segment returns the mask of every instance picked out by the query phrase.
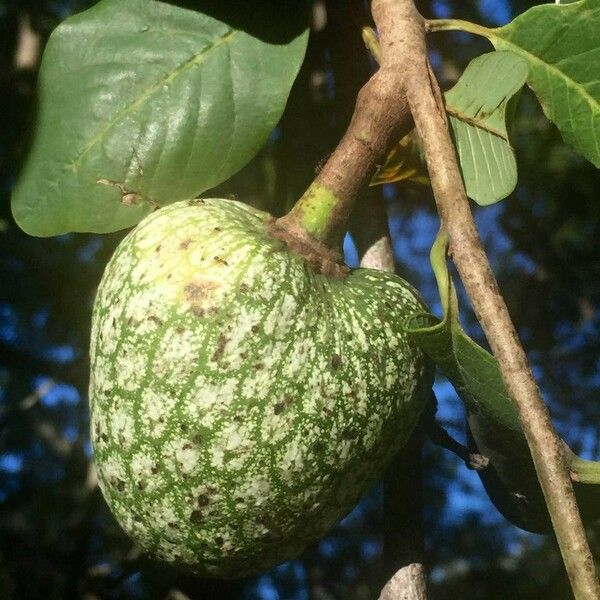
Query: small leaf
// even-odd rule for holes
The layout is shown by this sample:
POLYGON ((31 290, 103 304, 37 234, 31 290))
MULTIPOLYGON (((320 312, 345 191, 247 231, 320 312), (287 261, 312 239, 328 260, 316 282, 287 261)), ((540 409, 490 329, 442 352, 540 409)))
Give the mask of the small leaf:
POLYGON ((387 157, 385 164, 377 170, 370 183, 370 186, 380 185, 407 180, 426 185, 429 184, 429 180, 425 163, 422 157, 417 135, 415 130, 402 138, 391 151, 387 157))
POLYGON ((470 63, 455 86, 445 94, 446 106, 455 141, 467 195, 480 205, 488 205, 504 198, 512 192, 517 182, 517 169, 513 150, 509 142, 506 127, 506 110, 508 102, 524 86, 528 70, 527 61, 510 52, 492 52, 478 57, 470 63))
POLYGON ((274 16, 276 24, 281 19, 301 23, 286 39, 267 39, 207 15, 152 0, 102 0, 90 9, 66 20, 52 33, 43 57, 40 74, 38 123, 30 155, 13 196, 13 214, 18 224, 29 234, 45 236, 71 231, 109 232, 132 226, 155 207, 193 197, 223 181, 239 169, 259 150, 281 115, 304 54, 307 38, 302 16, 293 9, 274 16))
POLYGON ((547 117, 557 125, 565 141, 596 166, 600 168, 600 86, 597 81, 600 63, 600 0, 582 0, 574 2, 534 6, 503 27, 489 31, 488 37, 497 49, 513 51, 527 61, 529 66, 528 83, 537 96, 547 117))

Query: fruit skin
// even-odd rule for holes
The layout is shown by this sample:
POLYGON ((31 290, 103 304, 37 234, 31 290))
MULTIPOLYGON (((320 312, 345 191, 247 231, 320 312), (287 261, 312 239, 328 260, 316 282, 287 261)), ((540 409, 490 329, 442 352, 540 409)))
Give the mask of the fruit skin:
POLYGON ((93 448, 101 489, 118 522, 145 551, 165 560, 187 565, 199 574, 220 577, 239 577, 255 573, 295 556, 349 512, 409 436, 424 405, 433 374, 429 363, 402 331, 405 317, 425 309, 413 288, 397 276, 360 268, 341 278, 326 278, 266 233, 270 215, 231 200, 209 199, 175 203, 147 217, 120 244, 106 269, 98 291, 93 314, 90 393, 93 448))

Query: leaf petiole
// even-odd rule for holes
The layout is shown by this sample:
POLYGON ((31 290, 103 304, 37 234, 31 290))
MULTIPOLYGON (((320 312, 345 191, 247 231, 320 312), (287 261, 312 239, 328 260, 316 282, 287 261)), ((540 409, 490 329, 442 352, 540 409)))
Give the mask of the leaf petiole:
POLYGON ((457 19, 426 19, 426 28, 427 32, 449 31, 463 31, 491 39, 494 35, 494 29, 485 27, 469 21, 457 19))

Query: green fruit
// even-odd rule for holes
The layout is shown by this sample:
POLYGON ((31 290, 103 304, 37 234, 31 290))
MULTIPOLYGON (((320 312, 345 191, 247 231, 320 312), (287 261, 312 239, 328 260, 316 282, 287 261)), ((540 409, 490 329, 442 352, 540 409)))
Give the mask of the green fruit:
POLYGON ((296 556, 350 510, 409 436, 420 414, 432 379, 429 363, 403 332, 405 316, 425 309, 414 290, 399 277, 361 268, 337 279, 320 275, 266 232, 271 216, 230 200, 214 199, 175 203, 149 216, 123 240, 107 267, 98 291, 93 317, 90 390, 93 444, 101 488, 119 523, 144 550, 167 561, 185 564, 202 575, 239 578, 296 556))

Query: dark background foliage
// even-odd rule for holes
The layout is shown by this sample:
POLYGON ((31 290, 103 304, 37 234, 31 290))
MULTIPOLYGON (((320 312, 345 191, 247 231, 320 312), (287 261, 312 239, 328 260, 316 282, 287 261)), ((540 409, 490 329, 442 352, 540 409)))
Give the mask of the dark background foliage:
MULTIPOLYGON (((31 238, 19 231, 10 216, 9 195, 26 151, 35 113, 36 52, 24 54, 28 23, 43 45, 52 29, 66 16, 89 5, 92 1, 0 0, 0 464, 0 599, 98 599, 227 598, 238 599, 366 599, 376 597, 382 582, 382 535, 385 525, 379 484, 327 538, 310 547, 301 558, 248 581, 204 582, 141 557, 107 511, 95 479, 88 436, 87 363, 88 334, 93 296, 104 266, 123 232, 102 236, 77 234, 47 239, 31 238)), ((476 212, 478 224, 508 303, 562 436, 585 457, 599 457, 600 318, 600 212, 598 176, 593 167, 564 146, 531 97, 524 93, 513 132, 521 179, 515 192, 505 202, 476 212)), ((424 513, 431 598, 567 599, 570 595, 554 540, 527 533, 505 522, 485 495, 477 477, 454 456, 427 443, 424 455, 424 513)), ((213 193, 236 197, 277 214, 283 213, 303 191, 348 124, 357 90, 373 67, 362 45, 359 28, 370 19, 361 0, 318 0, 312 3, 313 30, 305 63, 293 90, 285 115, 263 150, 245 169, 213 193)), ((391 185, 364 193, 363 203, 386 202, 399 270, 417 286, 435 311, 440 309, 427 255, 438 224, 430 194, 424 187, 391 185)), ((465 18, 492 25, 503 24, 534 3, 527 0, 424 0, 418 3, 423 15, 465 18)), ((460 34, 440 34, 430 39, 432 60, 445 89, 452 84, 472 57, 490 49, 484 41, 460 34)), ((439 402, 438 418, 458 440, 465 440, 461 406, 450 386, 441 379, 435 384, 439 402)), ((484 344, 465 298, 463 320, 471 334, 484 344)), ((597 556, 600 552, 600 529, 588 531, 597 556)), ((347 260, 357 261, 351 238, 346 238, 347 260)))

